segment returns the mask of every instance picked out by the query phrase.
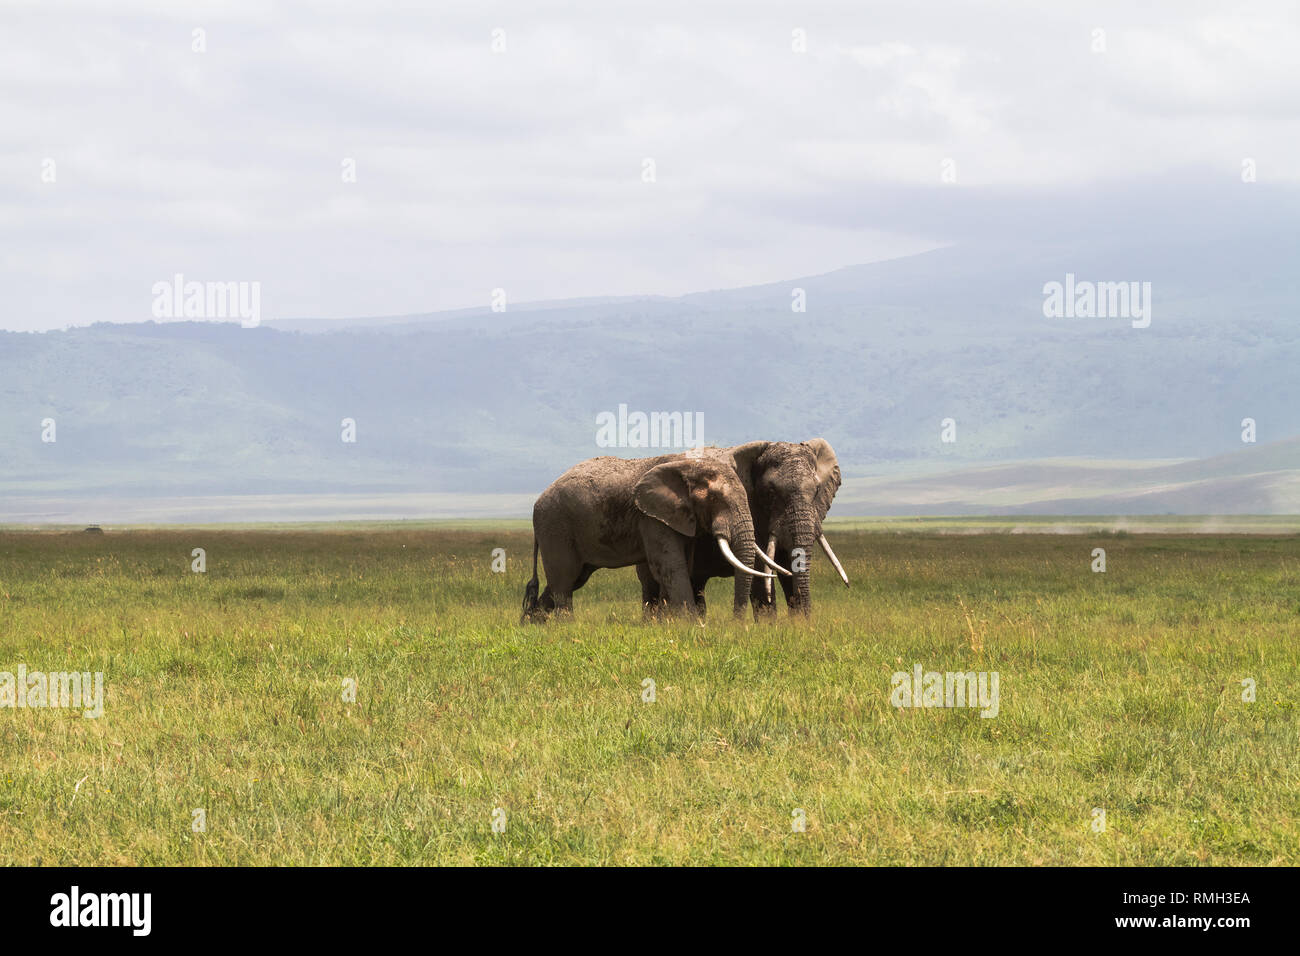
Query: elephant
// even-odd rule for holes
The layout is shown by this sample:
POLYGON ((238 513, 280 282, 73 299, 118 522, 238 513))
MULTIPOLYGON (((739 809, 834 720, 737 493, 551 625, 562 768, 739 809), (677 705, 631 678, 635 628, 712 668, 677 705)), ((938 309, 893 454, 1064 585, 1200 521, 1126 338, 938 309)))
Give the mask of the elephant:
POLYGON ((536 501, 533 514, 534 541, 533 576, 526 586, 521 621, 543 621, 551 613, 572 614, 572 596, 596 569, 646 565, 671 613, 695 613, 692 565, 701 537, 718 560, 737 570, 734 598, 736 616, 743 617, 752 594, 748 576, 772 577, 753 569, 757 549, 746 489, 728 459, 665 455, 651 458, 625 459, 603 456, 579 463, 553 482, 536 501), (539 597, 538 554, 545 570, 546 587, 539 597))
MULTIPOLYGON (((822 525, 842 480, 834 450, 825 439, 817 438, 801 443, 757 441, 729 448, 705 449, 707 456, 727 462, 737 473, 745 487, 760 549, 757 557, 778 573, 789 612, 806 615, 811 612, 811 563, 814 543, 819 545, 847 587, 849 578, 822 531, 822 525), (803 560, 794 561, 800 548, 803 560)), ((716 547, 706 542, 696 549, 690 580, 700 614, 704 612, 704 588, 709 578, 730 576, 735 572, 723 561, 716 547)), ((775 612, 775 599, 768 574, 750 580, 755 616, 775 612)), ((650 568, 638 566, 644 607, 656 607, 662 600, 662 592, 650 568)))

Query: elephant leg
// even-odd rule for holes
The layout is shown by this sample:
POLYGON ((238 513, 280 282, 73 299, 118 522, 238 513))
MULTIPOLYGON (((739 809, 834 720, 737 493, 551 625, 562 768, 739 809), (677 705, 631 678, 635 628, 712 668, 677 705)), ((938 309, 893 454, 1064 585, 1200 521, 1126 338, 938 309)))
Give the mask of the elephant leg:
POLYGON ((682 536, 658 522, 647 520, 643 531, 646 559, 650 573, 659 584, 661 592, 666 598, 668 613, 694 615, 696 611, 693 588, 687 568, 687 553, 682 536))
POLYGON ((572 593, 584 586, 597 567, 584 563, 578 572, 577 576, 567 588, 558 587, 553 589, 551 585, 551 579, 548 571, 548 585, 546 591, 550 596, 550 606, 547 607, 546 595, 543 596, 542 605, 547 608, 548 612, 553 611, 558 616, 571 617, 573 612, 572 603, 572 593))
POLYGON ((702 619, 706 617, 707 611, 707 607, 705 597, 705 592, 707 579, 700 581, 692 581, 692 588, 694 595, 694 601, 697 615, 702 619))
POLYGON ((776 607, 774 591, 769 592, 767 586, 771 583, 769 579, 763 579, 755 578, 751 588, 751 602, 753 606, 755 619, 769 619, 775 615, 776 607))
POLYGON ((653 562, 651 568, 663 582, 666 593, 666 610, 671 615, 696 616, 697 609, 691 584, 684 568, 660 567, 657 571, 653 562))
MULTIPOLYGON (((775 586, 773 580, 755 577, 751 579, 750 597, 755 620, 773 618, 776 610, 775 586)), ((768 530, 764 527, 761 531, 756 528, 756 548, 767 553, 768 530)), ((771 552, 767 554, 773 561, 777 560, 777 549, 773 540, 771 552)), ((764 566, 763 570, 770 570, 764 566)))
POLYGON ((583 585, 594 569, 582 561, 580 556, 570 547, 555 547, 542 550, 542 560, 547 582, 545 589, 539 600, 540 607, 548 613, 553 612, 558 616, 572 616, 572 592, 583 585))
MULTIPOLYGON (((806 615, 809 611, 803 604, 796 588, 796 582, 795 578, 779 576, 780 581, 788 612, 793 615, 806 615)), ((793 558, 790 550, 778 550, 778 562, 788 568, 792 567, 793 558)), ((805 553, 804 559, 806 562, 810 558, 805 553)))
POLYGON ((573 584, 570 590, 575 591, 584 586, 597 568, 593 565, 588 564, 584 564, 580 572, 578 577, 573 584))
POLYGON ((641 592, 643 611, 643 619, 648 620, 660 619, 663 599, 659 583, 653 577, 647 563, 643 561, 636 565, 636 572, 641 585, 641 592))

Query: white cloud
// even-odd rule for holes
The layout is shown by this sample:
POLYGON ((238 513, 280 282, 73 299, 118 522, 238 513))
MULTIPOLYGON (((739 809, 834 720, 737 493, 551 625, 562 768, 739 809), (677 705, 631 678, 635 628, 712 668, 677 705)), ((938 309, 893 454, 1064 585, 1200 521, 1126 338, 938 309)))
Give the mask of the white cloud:
POLYGON ((102 320, 138 320, 151 282, 178 271, 215 279, 259 279, 268 289, 268 317, 406 313, 480 304, 489 288, 513 281, 512 298, 674 292, 787 278, 923 248, 949 240, 942 228, 846 221, 833 213, 835 197, 911 188, 924 204, 947 203, 939 163, 955 160, 959 186, 1028 190, 1197 172, 1231 179, 1246 155, 1258 160, 1262 181, 1297 183, 1298 17, 1288 4, 1259 4, 1231 17, 1200 1, 1135 11, 1130 4, 960 3, 869 9, 847 2, 793 8, 781 3, 582 4, 267 6, 250 2, 192 7, 132 0, 111 6, 11 5, 0 48, 0 221, 9 240, 0 268, 9 308, 0 325, 39 329, 102 320), (1105 55, 1088 49, 1095 26, 1108 30, 1105 55), (58 162, 58 183, 39 181, 46 156, 58 162), (509 52, 493 54, 491 30, 505 28, 509 52), (344 156, 357 160, 357 183, 340 181, 344 156), (807 30, 808 53, 790 49, 795 26, 807 30), (644 157, 657 161, 658 182, 640 181, 644 157), (207 30, 207 53, 189 48, 194 27, 207 30))

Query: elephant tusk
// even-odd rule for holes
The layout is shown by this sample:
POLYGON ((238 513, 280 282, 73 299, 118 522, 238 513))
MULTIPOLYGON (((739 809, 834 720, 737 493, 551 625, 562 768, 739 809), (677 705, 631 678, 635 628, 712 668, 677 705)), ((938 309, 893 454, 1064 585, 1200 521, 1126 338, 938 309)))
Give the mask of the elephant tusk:
POLYGON ((818 540, 821 547, 841 577, 846 587, 849 586, 849 580, 845 571, 832 549, 824 534, 819 534, 818 540))
POLYGON ((726 538, 719 535, 717 541, 724 558, 738 570, 756 577, 772 578, 776 576, 769 573, 757 571, 747 567, 737 559, 732 551, 726 538))
POLYGON ((792 573, 774 561, 767 553, 760 549, 755 552, 759 558, 770 567, 776 571, 788 577, 793 577, 792 573))

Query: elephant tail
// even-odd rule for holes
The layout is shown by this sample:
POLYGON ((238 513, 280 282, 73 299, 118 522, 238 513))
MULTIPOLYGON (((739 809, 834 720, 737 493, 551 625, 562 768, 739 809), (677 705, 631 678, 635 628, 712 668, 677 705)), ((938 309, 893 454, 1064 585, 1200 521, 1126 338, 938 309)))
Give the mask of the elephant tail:
POLYGON ((532 577, 526 585, 523 603, 523 609, 521 617, 521 623, 525 622, 532 618, 539 609, 538 544, 535 536, 533 554, 533 572, 532 577))

